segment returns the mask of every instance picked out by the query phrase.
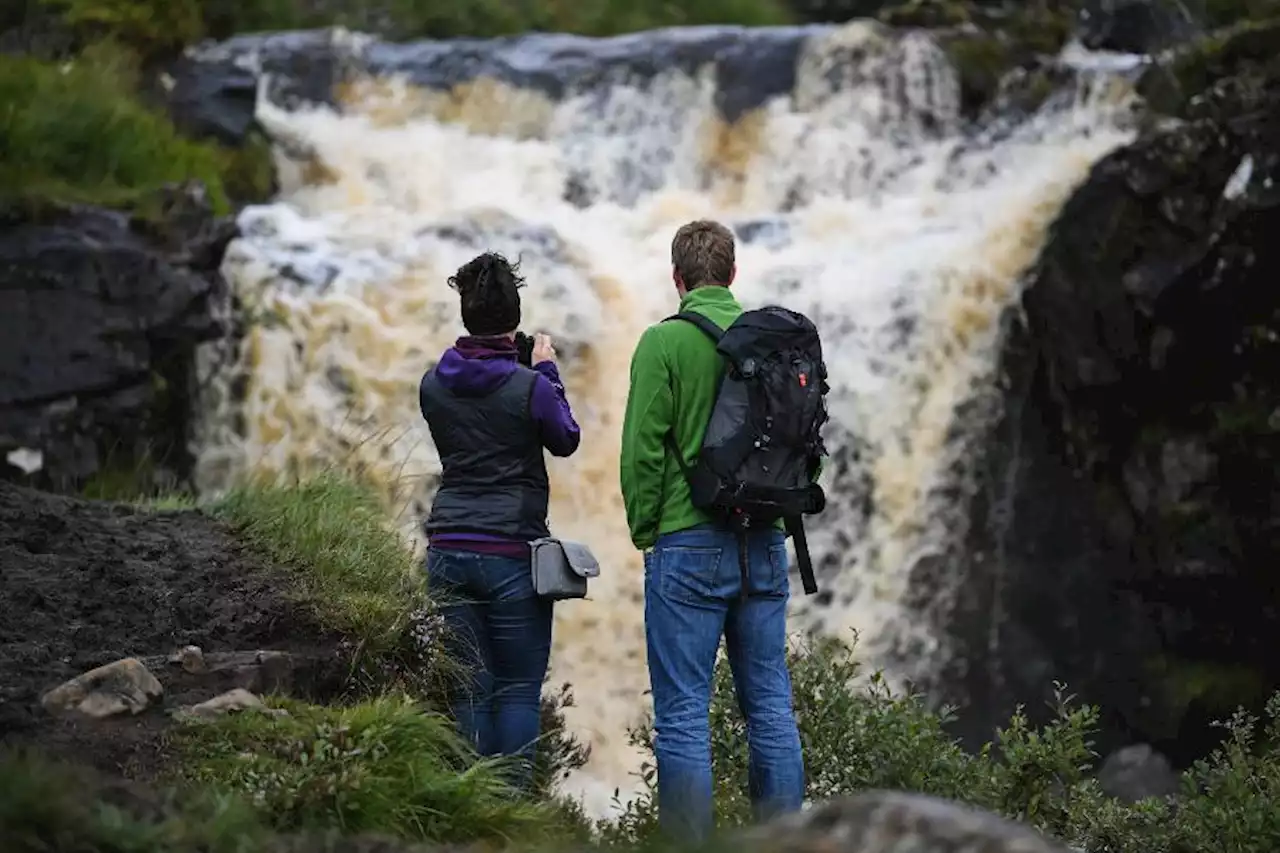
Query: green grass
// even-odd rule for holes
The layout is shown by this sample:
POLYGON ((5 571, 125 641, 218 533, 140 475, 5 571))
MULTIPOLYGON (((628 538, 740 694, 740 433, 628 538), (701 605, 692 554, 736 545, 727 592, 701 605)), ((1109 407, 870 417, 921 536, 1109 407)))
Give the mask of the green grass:
POLYGON ((400 649, 417 613, 426 603, 423 575, 404 541, 390 528, 388 516, 374 493, 354 480, 331 472, 293 484, 257 482, 233 490, 205 509, 228 524, 249 544, 289 573, 297 599, 312 609, 318 624, 358 642, 362 652, 376 656, 400 649))
POLYGON ((185 722, 174 736, 187 780, 208 791, 246 798, 276 831, 337 830, 347 834, 376 831, 405 839, 443 843, 477 841, 516 841, 531 844, 559 837, 564 831, 559 812, 552 806, 516 796, 503 780, 501 763, 478 759, 457 735, 452 722, 405 699, 383 698, 344 708, 317 707, 290 701, 273 701, 289 715, 276 717, 261 713, 243 713, 208 722, 185 722))
POLYGON ((265 826, 248 804, 238 798, 214 795, 167 797, 158 802, 147 802, 126 796, 103 797, 94 778, 82 771, 17 751, 0 753, 0 835, 5 853, 218 853, 251 853, 265 834, 265 826))
POLYGON ((215 213, 228 213, 234 198, 260 198, 269 192, 271 179, 270 154, 261 142, 236 150, 184 138, 165 115, 143 104, 136 96, 137 70, 129 52, 101 43, 61 65, 24 56, 0 55, 0 190, 0 199, 84 203, 129 208, 144 202, 148 193, 168 184, 197 180, 205 184, 215 213))

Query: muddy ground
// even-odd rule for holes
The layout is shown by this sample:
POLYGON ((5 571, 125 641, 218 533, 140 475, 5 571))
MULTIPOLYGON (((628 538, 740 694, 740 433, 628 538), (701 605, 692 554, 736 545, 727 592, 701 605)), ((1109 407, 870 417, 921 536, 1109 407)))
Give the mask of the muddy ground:
POLYGON ((146 663, 166 687, 163 705, 138 716, 101 722, 64 722, 53 719, 38 703, 42 693, 89 669, 126 657, 164 657, 186 645, 197 645, 206 653, 270 649, 336 659, 337 640, 323 637, 301 608, 285 599, 279 572, 242 546, 224 525, 196 511, 148 512, 132 506, 79 500, 0 483, 0 745, 27 745, 133 779, 148 779, 165 760, 163 732, 173 708, 209 699, 227 685, 190 677, 163 661, 146 663))

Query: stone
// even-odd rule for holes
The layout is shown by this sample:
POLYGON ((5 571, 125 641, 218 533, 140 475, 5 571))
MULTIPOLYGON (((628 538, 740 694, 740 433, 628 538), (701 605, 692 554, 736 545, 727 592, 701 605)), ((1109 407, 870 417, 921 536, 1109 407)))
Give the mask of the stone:
POLYGON ((1108 755, 1098 773, 1098 781, 1103 791, 1111 797, 1131 803, 1151 798, 1163 798, 1176 795, 1180 788, 1180 778, 1167 758, 1147 744, 1134 744, 1123 748, 1108 755))
POLYGON ((882 791, 870 791, 851 797, 832 800, 809 809, 780 817, 743 834, 741 842, 755 853, 1068 853, 1068 849, 1026 826, 985 811, 944 799, 915 793, 882 791))
POLYGON ((272 713, 256 695, 241 688, 236 688, 206 701, 195 705, 186 710, 187 714, 201 718, 213 718, 240 711, 252 710, 272 713))
POLYGON ((42 706, 52 714, 61 715, 76 713, 98 719, 125 714, 136 715, 144 711, 163 695, 163 687, 153 674, 136 658, 126 658, 87 672, 47 692, 41 699, 42 706))
POLYGON ((279 693, 292 694, 299 690, 306 691, 314 687, 313 680, 332 663, 327 656, 301 654, 272 650, 259 650, 204 653, 193 645, 164 656, 143 659, 145 665, 180 667, 183 674, 179 678, 184 685, 212 691, 228 691, 239 688, 255 694, 279 693))
POLYGON ((207 672, 209 668, 202 651, 198 646, 189 645, 171 654, 169 663, 179 664, 186 673, 195 674, 207 672))
POLYGON ((123 465, 144 458, 180 480, 191 462, 187 442, 190 390, 196 345, 223 335, 231 297, 219 270, 223 251, 236 230, 233 221, 215 218, 198 184, 165 189, 141 204, 138 214, 77 205, 0 206, 0 361, 0 477, 41 488, 77 489, 112 460, 123 465), (15 451, 39 455, 39 467, 15 465, 15 451))

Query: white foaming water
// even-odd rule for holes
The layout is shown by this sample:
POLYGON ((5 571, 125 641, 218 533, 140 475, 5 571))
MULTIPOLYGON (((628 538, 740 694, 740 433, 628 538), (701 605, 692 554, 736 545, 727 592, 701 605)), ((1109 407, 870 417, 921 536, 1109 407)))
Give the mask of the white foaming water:
POLYGON ((617 484, 617 456, 631 350, 640 332, 677 305, 669 274, 669 242, 676 227, 692 218, 714 217, 740 226, 738 297, 749 307, 776 300, 810 315, 822 331, 831 378, 829 508, 811 524, 810 544, 834 601, 823 609, 798 599, 796 627, 860 631, 864 656, 911 648, 916 667, 897 664, 891 675, 919 678, 943 652, 929 622, 904 604, 913 565, 952 546, 965 524, 941 494, 967 445, 960 407, 992 388, 1000 313, 1012 304, 1060 206, 1098 158, 1128 140, 1129 89, 1099 72, 1025 122, 985 141, 960 134, 957 78, 930 39, 853 25, 812 38, 803 51, 795 90, 727 127, 715 114, 713 76, 678 74, 554 102, 484 80, 442 96, 383 79, 349 87, 343 116, 326 109, 286 112, 262 103, 263 124, 314 155, 308 163, 282 161, 279 201, 246 210, 223 267, 255 321, 227 378, 239 373, 241 400, 223 392, 206 411, 198 456, 201 487, 217 491, 250 469, 293 472, 341 462, 361 464, 383 482, 405 533, 420 545, 416 522, 435 485, 440 466, 416 403, 419 377, 462 330, 448 274, 483 249, 523 257, 525 329, 549 331, 561 341, 562 369, 584 440, 573 459, 551 461, 553 530, 591 543, 605 567, 588 600, 557 609, 552 679, 571 682, 579 699, 569 723, 593 745, 592 763, 567 786, 602 814, 615 787, 630 790, 637 757, 625 742, 625 728, 646 711, 640 556, 630 545, 617 484), (851 458, 853 435, 862 445, 860 462, 851 458))

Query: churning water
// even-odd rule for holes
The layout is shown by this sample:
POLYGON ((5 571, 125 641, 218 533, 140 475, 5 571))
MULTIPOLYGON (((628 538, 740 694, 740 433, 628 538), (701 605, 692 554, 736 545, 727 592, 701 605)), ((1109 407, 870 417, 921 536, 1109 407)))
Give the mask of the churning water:
MULTIPOLYGON (((674 310, 668 244, 677 226, 696 217, 722 218, 740 234, 738 296, 748 307, 776 300, 812 316, 822 332, 832 384, 827 512, 810 524, 810 541, 830 602, 796 601, 796 626, 859 632, 864 657, 911 649, 890 675, 920 677, 944 654, 930 623, 909 602, 911 567, 952 547, 966 523, 954 500, 957 465, 973 438, 973 401, 993 398, 1000 315, 1018 298, 1022 273, 1035 261, 1053 217, 1096 160, 1129 139, 1130 89, 1103 71, 1085 72, 1036 114, 1012 125, 975 132, 962 124, 956 74, 930 37, 857 25, 814 31, 801 50, 794 89, 728 124, 717 114, 714 68, 595 87, 557 99, 483 78, 440 94, 389 78, 356 80, 342 87, 342 108, 281 109, 261 99, 259 118, 281 141, 281 193, 274 203, 247 209, 223 267, 252 319, 235 364, 217 367, 221 389, 206 409, 198 453, 201 487, 217 491, 250 469, 289 472, 354 461, 376 474, 409 537, 435 486, 440 466, 416 403, 419 377, 461 331, 455 295, 444 281, 456 267, 486 248, 523 258, 525 326, 557 337, 567 389, 585 438, 576 457, 551 461, 553 530, 591 543, 605 567, 589 601, 562 604, 556 616, 553 680, 572 682, 579 701, 569 722, 594 745, 592 764, 568 785, 599 812, 616 786, 630 788, 637 757, 626 745, 624 728, 646 710, 640 556, 629 543, 617 482, 619 436, 632 346, 643 328, 674 310)), ((946 602, 945 584, 926 597, 946 602)))

